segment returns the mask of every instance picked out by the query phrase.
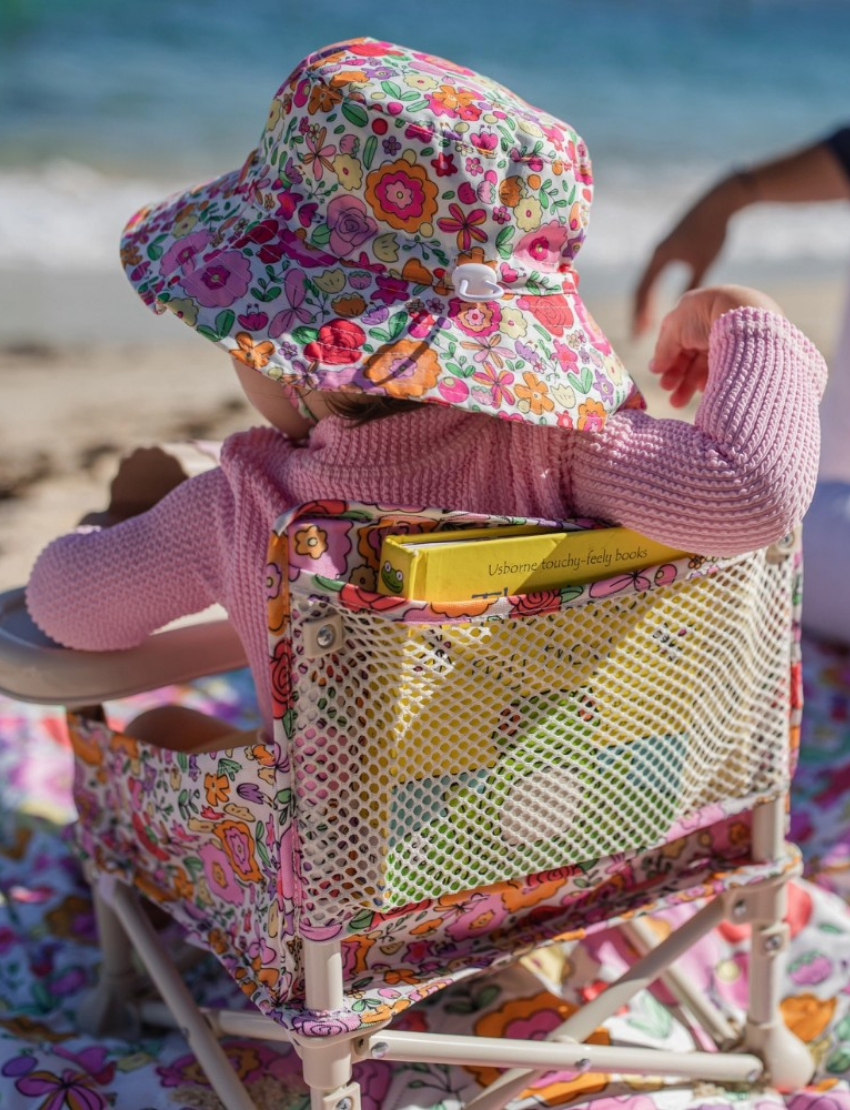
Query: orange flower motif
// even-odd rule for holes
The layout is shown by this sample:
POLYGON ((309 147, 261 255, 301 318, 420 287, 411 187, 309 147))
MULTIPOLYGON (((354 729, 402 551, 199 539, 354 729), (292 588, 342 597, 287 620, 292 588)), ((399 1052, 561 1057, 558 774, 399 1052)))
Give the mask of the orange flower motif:
POLYGON ((515 389, 516 396, 526 404, 529 410, 535 415, 539 415, 546 411, 551 411, 554 407, 554 403, 548 395, 548 387, 532 371, 524 371, 523 376, 524 384, 516 384, 515 389))
POLYGON ((310 525, 296 531, 294 536, 296 553, 317 560, 327 549, 327 532, 315 525, 310 525))
POLYGON ((208 772, 205 776, 205 785, 207 802, 210 806, 223 805, 228 801, 230 792, 230 781, 226 775, 215 775, 208 772))
POLYGON ((433 104, 438 105, 444 109, 446 113, 453 114, 469 107, 474 103, 476 97, 474 92, 463 90, 448 84, 441 84, 438 90, 430 95, 433 104))
POLYGON ((388 395, 402 399, 419 397, 436 385, 440 372, 440 366, 435 353, 422 343, 411 340, 401 340, 381 347, 369 358, 363 369, 365 376, 374 383, 381 386, 388 395))
POLYGON ((279 633, 288 621, 290 613, 290 599, 287 574, 288 557, 286 539, 276 535, 271 538, 268 550, 266 573, 267 618, 270 633, 279 633))
POLYGON ((231 863, 238 878, 247 883, 260 881, 262 877, 255 856, 256 847, 254 838, 245 822, 226 820, 217 825, 213 831, 231 863))
POLYGON ((516 207, 522 196, 522 181, 520 177, 516 176, 510 176, 502 181, 499 186, 499 198, 504 205, 511 208, 516 207))
POLYGON ((780 1009, 783 1019, 790 1030, 806 1043, 812 1042, 823 1033, 832 1020, 836 1005, 836 999, 832 998, 823 1000, 808 992, 784 998, 780 1004, 780 1009))
POLYGON ((340 71, 332 76, 330 83, 333 88, 341 87, 347 84, 355 83, 359 84, 366 83, 368 79, 367 75, 361 70, 348 70, 340 71))
POLYGON ((367 175, 365 197, 378 219, 396 229, 414 232, 423 224, 431 221, 437 210, 437 200, 438 186, 431 180, 427 171, 417 163, 402 158, 382 166, 367 175))
POLYGON ((402 272, 402 278, 407 281, 420 285, 432 285, 434 281, 434 274, 418 260, 414 258, 410 258, 405 262, 402 272))
POLYGON ((598 431, 602 428, 607 418, 607 414, 603 404, 593 399, 588 399, 579 406, 579 418, 577 426, 579 430, 598 431))
POLYGON ((366 303, 363 297, 358 294, 348 296, 339 297, 332 302, 332 307, 337 315, 344 318, 351 317, 357 317, 364 313, 366 309, 366 303))
POLYGON ((248 332, 239 332, 236 337, 238 349, 230 352, 233 357, 244 364, 257 369, 261 369, 267 365, 274 350, 274 344, 268 340, 255 344, 248 332))
MULTIPOLYGON (((474 1031, 476 1035, 503 1038, 542 1039, 575 1012, 577 1007, 544 990, 532 997, 513 999, 498 1009, 487 1014, 475 1023, 474 1031)), ((523 1101, 527 1099, 541 1105, 559 1106, 580 1096, 602 1091, 607 1085, 609 1076, 590 1072, 563 1078, 550 1072, 547 1076, 529 1077, 529 1086, 518 1098, 523 1101)), ((502 1074, 498 1068, 471 1066, 469 1070, 481 1086, 488 1086, 502 1074)), ((610 1037, 605 1029, 599 1027, 587 1039, 587 1043, 609 1045, 610 1037)))
POLYGON ((311 91, 308 106, 308 114, 313 115, 319 111, 327 113, 332 110, 334 106, 342 101, 342 93, 333 88, 330 88, 323 84, 319 84, 314 86, 311 91))
POLYGON ((194 899, 195 895, 195 890, 194 885, 185 870, 181 867, 177 866, 174 871, 172 879, 172 887, 174 892, 179 899, 190 901, 194 899))
POLYGON ((125 267, 138 265, 142 259, 141 254, 135 244, 130 243, 121 248, 120 255, 122 263, 125 267))

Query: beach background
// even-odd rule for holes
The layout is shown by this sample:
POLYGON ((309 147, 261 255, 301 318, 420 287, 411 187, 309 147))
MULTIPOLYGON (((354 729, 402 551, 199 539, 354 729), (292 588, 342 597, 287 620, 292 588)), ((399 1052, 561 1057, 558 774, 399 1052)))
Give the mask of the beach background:
MULTIPOLYGON (((274 90, 301 56, 326 43, 361 33, 416 46, 484 71, 573 124, 589 143, 597 189, 589 235, 581 257, 582 292, 659 413, 667 411, 645 370, 653 341, 629 338, 631 291, 652 246, 686 204, 723 172, 823 136, 850 119, 850 2, 839 0, 516 0, 347 1, 231 0, 0 0, 0 589, 23 582, 41 545, 101 503, 119 453, 154 441, 221 437, 252 422, 225 357, 173 317, 154 317, 134 298, 117 262, 117 241, 125 219, 141 204, 241 164, 257 140, 274 90)), ((834 344, 850 260, 850 204, 758 210, 739 217, 714 278, 752 283, 767 289, 829 356, 834 344)), ((672 303, 683 277, 672 273, 664 288, 664 304, 672 303)))

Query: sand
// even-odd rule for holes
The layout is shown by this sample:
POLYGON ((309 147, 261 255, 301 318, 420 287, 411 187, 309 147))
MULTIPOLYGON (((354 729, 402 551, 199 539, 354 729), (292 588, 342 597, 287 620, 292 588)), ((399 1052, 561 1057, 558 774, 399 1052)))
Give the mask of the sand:
MULTIPOLYGON (((82 327, 51 328, 50 335, 65 334, 64 344, 38 337, 33 321, 23 320, 24 303, 6 314, 7 323, 0 337, 0 590, 23 584, 38 550, 55 535, 72 528, 84 513, 105 507, 107 486, 121 454, 139 445, 196 438, 216 440, 258 421, 242 398, 226 357, 217 348, 170 321, 150 319, 132 303, 130 338, 122 340, 119 316, 128 307, 121 289, 118 313, 107 313, 114 327, 85 332, 82 327), (10 333, 9 319, 23 321, 22 331, 10 333), (165 336, 162 346, 150 341, 165 336)), ((842 282, 834 278, 793 285, 774 284, 768 287, 790 317, 830 356, 843 299, 842 282)), ((628 297, 593 298, 586 294, 596 316, 647 395, 651 411, 658 415, 683 417, 669 408, 646 368, 652 349, 651 338, 635 342, 628 337, 628 297)))

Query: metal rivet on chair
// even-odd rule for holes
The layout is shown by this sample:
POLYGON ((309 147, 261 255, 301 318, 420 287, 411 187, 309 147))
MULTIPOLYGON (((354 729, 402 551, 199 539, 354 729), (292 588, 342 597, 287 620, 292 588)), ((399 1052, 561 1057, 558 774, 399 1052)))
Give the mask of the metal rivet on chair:
POLYGON ((575 1062, 574 1068, 577 1072, 584 1073, 589 1071, 591 1067, 591 1060, 588 1058, 581 1058, 575 1062))
POLYGON ((346 1097, 340 1100, 336 1105, 336 1110, 352 1110, 353 1103, 351 1099, 346 1097))
POLYGON ((742 899, 734 903, 732 910, 732 915, 736 918, 741 918, 745 916, 747 912, 747 904, 745 900, 742 899))
POLYGON ((329 648, 334 643, 336 636, 336 631, 333 625, 329 623, 325 623, 320 626, 317 633, 316 639, 319 646, 323 648, 329 648))
POLYGON ((390 1046, 385 1042, 379 1041, 374 1044, 371 1049, 371 1055, 373 1058, 380 1059, 387 1055, 390 1046))

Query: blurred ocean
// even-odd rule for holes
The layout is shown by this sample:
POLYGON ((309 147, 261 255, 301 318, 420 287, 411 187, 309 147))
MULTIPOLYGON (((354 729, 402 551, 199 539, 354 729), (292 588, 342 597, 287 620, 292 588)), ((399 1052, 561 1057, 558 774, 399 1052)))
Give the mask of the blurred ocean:
MULTIPOLYGON (((844 0, 482 0, 240 0, 0 0, 0 270, 117 273, 116 243, 123 221, 141 203, 240 164, 259 136, 270 97, 299 57, 327 42, 360 33, 387 38, 441 54, 488 73, 575 125, 587 140, 594 163, 597 195, 582 268, 625 284, 633 278, 648 248, 683 205, 724 170, 809 141, 850 119, 850 2, 844 0)), ((729 257, 773 268, 843 267, 850 255, 850 205, 789 210, 781 222, 762 210, 737 222, 729 257)))

